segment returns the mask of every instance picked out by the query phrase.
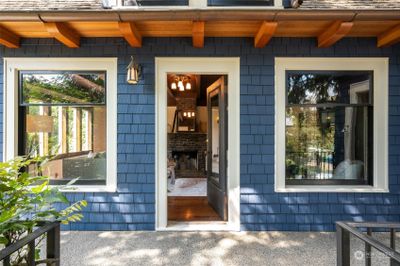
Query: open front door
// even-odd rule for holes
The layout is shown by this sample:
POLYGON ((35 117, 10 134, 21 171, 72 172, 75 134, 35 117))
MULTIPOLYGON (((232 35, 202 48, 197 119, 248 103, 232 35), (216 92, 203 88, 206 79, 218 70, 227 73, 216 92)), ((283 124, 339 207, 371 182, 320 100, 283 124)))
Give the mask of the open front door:
POLYGON ((207 88, 207 100, 208 122, 208 132, 207 139, 208 143, 207 150, 207 196, 209 204, 213 207, 223 220, 227 220, 227 137, 227 109, 226 78, 223 76, 207 88))

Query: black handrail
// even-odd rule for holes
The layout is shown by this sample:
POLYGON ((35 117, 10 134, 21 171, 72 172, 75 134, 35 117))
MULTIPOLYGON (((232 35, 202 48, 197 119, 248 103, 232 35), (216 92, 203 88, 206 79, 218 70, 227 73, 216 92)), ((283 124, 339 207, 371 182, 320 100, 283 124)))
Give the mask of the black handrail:
POLYGON ((337 252, 337 266, 350 266, 350 235, 353 235, 365 243, 365 265, 370 266, 371 264, 371 248, 373 247, 390 258, 390 266, 400 266, 400 253, 395 250, 395 245, 396 229, 400 229, 400 223, 386 223, 364 222, 336 222, 336 230, 337 252), (390 230, 390 247, 389 247, 371 236, 374 228, 390 230), (363 228, 367 229, 367 234, 365 234, 357 228, 363 228))
POLYGON ((47 233, 46 254, 47 259, 46 262, 51 262, 51 265, 58 266, 60 265, 60 222, 53 222, 49 223, 44 223, 37 229, 25 237, 10 245, 6 247, 0 251, 0 261, 3 261, 4 266, 10 266, 10 257, 13 253, 27 245, 28 245, 28 265, 32 266, 36 265, 35 256, 35 240, 41 236, 47 233))

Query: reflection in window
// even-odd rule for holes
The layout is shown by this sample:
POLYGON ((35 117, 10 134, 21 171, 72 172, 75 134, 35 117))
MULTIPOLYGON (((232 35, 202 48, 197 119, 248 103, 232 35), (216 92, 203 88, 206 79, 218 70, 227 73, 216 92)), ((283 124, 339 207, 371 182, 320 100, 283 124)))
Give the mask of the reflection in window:
POLYGON ((372 74, 368 72, 355 72, 348 71, 335 73, 325 72, 287 72, 286 137, 286 180, 288 184, 371 184, 373 167, 372 163, 373 115, 371 80, 372 74))
MULTIPOLYGON (((105 73, 101 72, 85 73, 80 74, 73 72, 44 74, 40 73, 30 73, 20 72, 20 107, 19 111, 21 136, 19 143, 19 153, 23 155, 38 156, 49 158, 41 170, 44 175, 49 176, 53 184, 62 184, 79 177, 78 184, 105 184, 106 176, 106 116, 105 93, 105 73)), ((36 168, 32 166, 29 170, 33 171, 36 168)))
POLYGON ((214 182, 219 183, 220 163, 219 151, 220 141, 220 136, 219 113, 219 94, 216 94, 212 96, 211 97, 210 101, 211 105, 211 134, 212 138, 211 139, 211 143, 212 147, 211 148, 212 152, 211 157, 211 178, 214 182))

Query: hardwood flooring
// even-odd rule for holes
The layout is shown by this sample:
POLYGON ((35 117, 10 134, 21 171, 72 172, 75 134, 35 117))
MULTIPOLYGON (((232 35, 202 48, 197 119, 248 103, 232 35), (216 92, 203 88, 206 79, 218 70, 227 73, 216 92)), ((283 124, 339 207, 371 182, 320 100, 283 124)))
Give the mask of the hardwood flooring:
POLYGON ((220 217, 208 203, 207 197, 180 197, 168 196, 168 220, 173 221, 223 221, 220 217))

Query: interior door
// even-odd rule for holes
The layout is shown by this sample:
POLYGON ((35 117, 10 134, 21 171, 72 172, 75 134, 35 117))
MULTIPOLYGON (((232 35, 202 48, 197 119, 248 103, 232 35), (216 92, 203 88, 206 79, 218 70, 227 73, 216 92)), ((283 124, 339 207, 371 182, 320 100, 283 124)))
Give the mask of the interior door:
POLYGON ((207 139, 208 143, 207 148, 207 197, 209 203, 223 220, 227 220, 227 92, 226 94, 227 87, 226 78, 223 76, 207 88, 207 100, 208 122, 208 130, 207 139))

